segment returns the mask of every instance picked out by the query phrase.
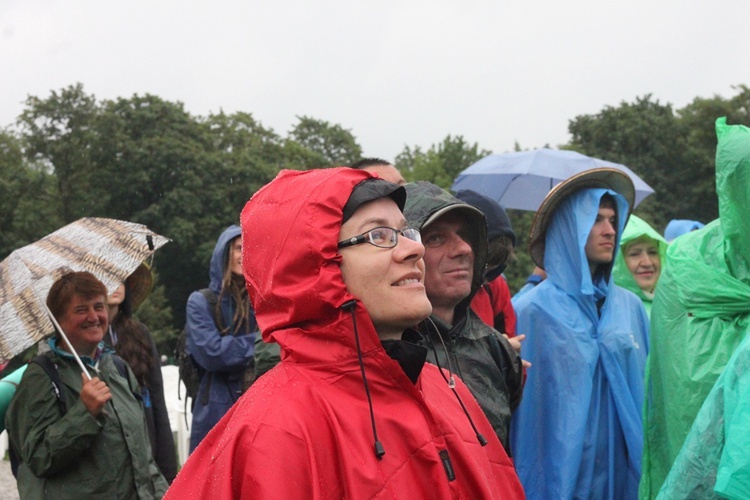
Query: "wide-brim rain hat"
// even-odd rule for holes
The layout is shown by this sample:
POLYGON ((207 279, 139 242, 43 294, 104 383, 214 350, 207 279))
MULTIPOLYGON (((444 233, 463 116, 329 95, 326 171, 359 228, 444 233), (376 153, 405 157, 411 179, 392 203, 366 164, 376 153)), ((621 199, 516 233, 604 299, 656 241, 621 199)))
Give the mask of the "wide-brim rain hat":
POLYGON ((531 227, 529 249, 532 259, 538 267, 544 269, 545 241, 548 228, 553 215, 560 203, 573 193, 581 189, 596 188, 602 188, 611 190, 623 196, 628 204, 628 212, 625 223, 634 205, 635 199, 635 189, 632 179, 625 173, 615 168, 598 168, 585 171, 575 175, 556 185, 548 194, 537 211, 531 227))
POLYGON ((154 278, 149 265, 144 261, 136 269, 126 280, 125 284, 131 305, 131 309, 134 311, 141 305, 150 294, 153 288, 154 278))

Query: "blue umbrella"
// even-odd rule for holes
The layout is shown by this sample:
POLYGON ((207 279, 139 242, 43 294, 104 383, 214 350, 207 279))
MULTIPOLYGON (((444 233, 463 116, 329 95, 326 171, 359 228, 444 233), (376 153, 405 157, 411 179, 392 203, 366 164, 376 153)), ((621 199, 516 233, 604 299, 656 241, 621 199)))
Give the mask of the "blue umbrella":
POLYGON ((490 155, 478 161, 460 173, 451 188, 454 192, 465 189, 469 189, 489 197, 499 202, 505 208, 536 211, 550 190, 556 185, 571 176, 590 169, 606 167, 618 169, 628 174, 636 187, 635 207, 648 196, 654 193, 653 189, 627 167, 623 165, 583 155, 574 151, 556 150, 543 148, 529 151, 490 155))

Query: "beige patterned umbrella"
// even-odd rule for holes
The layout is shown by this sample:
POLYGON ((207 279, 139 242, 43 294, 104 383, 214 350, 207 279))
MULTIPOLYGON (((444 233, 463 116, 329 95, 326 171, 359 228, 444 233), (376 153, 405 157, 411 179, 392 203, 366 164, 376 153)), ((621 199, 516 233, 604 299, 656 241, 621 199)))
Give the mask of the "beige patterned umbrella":
POLYGON ((55 280, 67 271, 90 271, 112 291, 123 282, 151 254, 170 240, 153 232, 141 224, 105 218, 83 218, 66 226, 31 244, 16 250, 0 263, 0 363, 4 362, 40 340, 52 334, 55 329, 48 315, 45 303, 48 292, 55 280))

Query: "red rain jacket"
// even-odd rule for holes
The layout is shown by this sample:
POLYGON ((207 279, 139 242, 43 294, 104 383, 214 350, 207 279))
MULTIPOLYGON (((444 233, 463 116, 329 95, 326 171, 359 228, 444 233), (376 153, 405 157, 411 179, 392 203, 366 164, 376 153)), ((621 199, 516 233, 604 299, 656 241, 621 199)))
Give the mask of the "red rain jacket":
POLYGON ((280 343, 282 362, 257 381, 230 410, 192 454, 168 492, 166 499, 291 498, 329 499, 352 498, 523 498, 522 488, 511 463, 486 418, 464 384, 457 380, 457 390, 479 430, 490 443, 482 448, 453 393, 435 366, 426 363, 415 386, 399 365, 385 353, 365 307, 358 301, 354 310, 378 436, 386 452, 380 460, 375 456, 373 430, 354 338, 355 319, 341 306, 352 299, 342 280, 337 244, 343 208, 354 186, 371 175, 354 169, 328 169, 307 172, 285 171, 254 195, 242 212, 244 270, 263 339, 280 343))

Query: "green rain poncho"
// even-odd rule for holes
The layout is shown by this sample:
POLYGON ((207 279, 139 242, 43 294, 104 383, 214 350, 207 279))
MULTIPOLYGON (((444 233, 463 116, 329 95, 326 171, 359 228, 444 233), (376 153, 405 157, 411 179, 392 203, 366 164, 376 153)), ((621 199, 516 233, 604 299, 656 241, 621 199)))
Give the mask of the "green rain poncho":
MULTIPOLYGON (((703 228, 676 239, 668 249, 666 266, 659 283, 653 305, 651 331, 651 347, 647 377, 644 428, 645 436, 642 479, 639 493, 641 498, 652 498, 658 493, 680 450, 701 406, 738 346, 750 329, 750 220, 747 216, 750 211, 750 129, 743 126, 728 126, 724 117, 716 121, 718 141, 716 160, 716 178, 720 218, 703 228)), ((705 451, 686 450, 696 455, 715 453, 716 442, 704 442, 705 451)), ((701 483, 702 478, 682 476, 680 481, 701 483)), ((675 496, 664 490, 663 495, 668 498, 675 496)))
POLYGON ((651 238, 657 242, 659 250, 662 269, 663 274, 666 260, 667 243, 665 239, 648 224, 637 216, 631 215, 625 228, 620 243, 620 250, 616 256, 612 275, 616 284, 636 294, 642 301, 650 318, 653 296, 646 293, 639 287, 633 275, 628 268, 624 258, 626 244, 644 236, 651 238))

